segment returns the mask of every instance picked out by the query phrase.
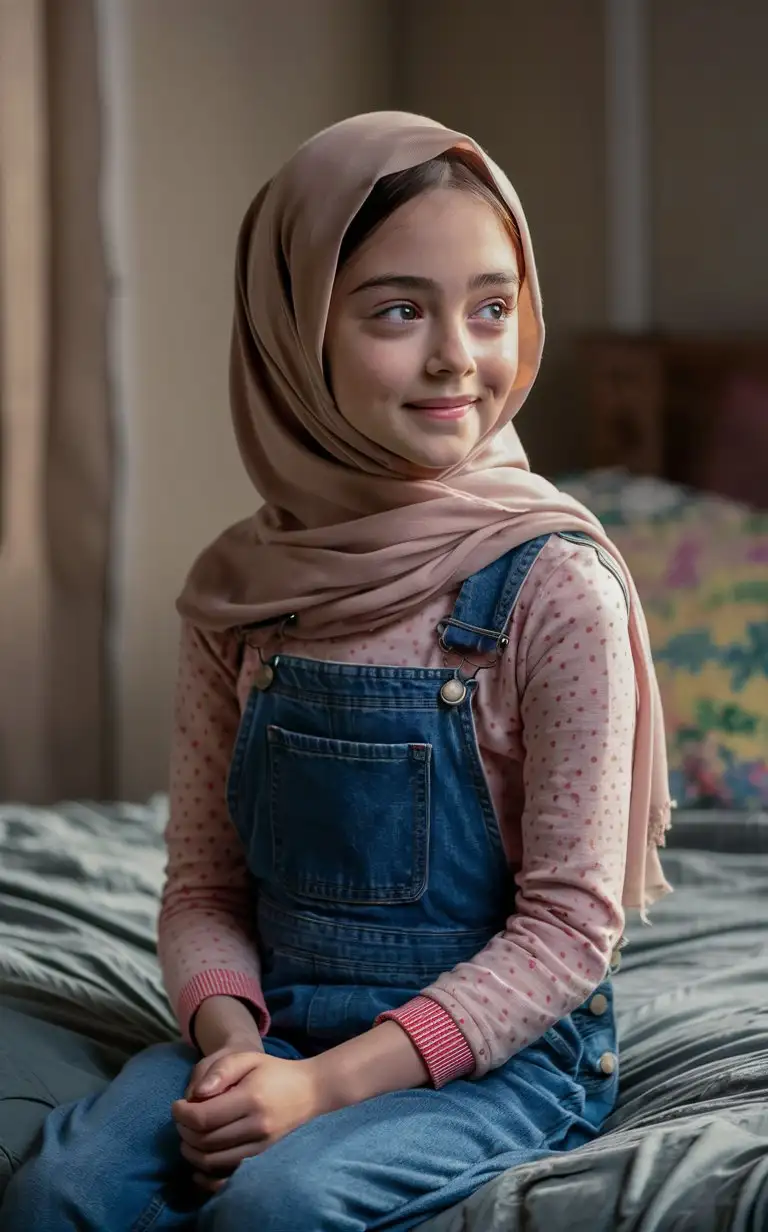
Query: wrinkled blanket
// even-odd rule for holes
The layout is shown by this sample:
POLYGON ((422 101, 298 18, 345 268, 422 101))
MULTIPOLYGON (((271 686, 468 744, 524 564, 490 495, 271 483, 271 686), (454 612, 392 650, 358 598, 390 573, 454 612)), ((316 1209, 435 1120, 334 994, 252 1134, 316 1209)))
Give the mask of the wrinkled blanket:
MULTIPOLYGON (((509 1171, 459 1206, 422 1225, 431 1232, 657 1232, 668 1230, 757 1232, 768 1227, 768 817, 709 813, 678 816, 664 866, 677 891, 654 910, 652 928, 632 924, 616 983, 622 1058, 622 1092, 619 1107, 600 1140, 588 1148, 509 1171)), ((161 983, 155 951, 155 927, 164 861, 162 837, 166 803, 161 796, 145 807, 71 804, 52 811, 0 805, 0 1188, 30 1146, 49 1107, 102 1086, 135 1050, 178 1034, 161 983)))

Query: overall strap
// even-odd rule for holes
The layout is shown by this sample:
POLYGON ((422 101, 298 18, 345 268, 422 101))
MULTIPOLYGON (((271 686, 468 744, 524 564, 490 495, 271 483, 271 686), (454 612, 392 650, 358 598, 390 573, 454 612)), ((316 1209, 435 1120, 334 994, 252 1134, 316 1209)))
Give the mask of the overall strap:
POLYGON ((551 535, 545 534, 514 548, 483 569, 469 577, 463 584, 450 617, 445 618, 438 626, 442 648, 454 653, 502 654, 510 641, 506 632, 521 589, 532 567, 551 535))

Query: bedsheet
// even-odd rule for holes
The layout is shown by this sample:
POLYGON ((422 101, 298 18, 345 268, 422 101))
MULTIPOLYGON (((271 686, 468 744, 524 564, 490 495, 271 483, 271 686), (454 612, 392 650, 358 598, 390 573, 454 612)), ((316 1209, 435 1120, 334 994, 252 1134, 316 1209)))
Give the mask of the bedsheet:
MULTIPOLYGON (((603 1136, 590 1147, 506 1172, 465 1202, 423 1224, 425 1232, 630 1232, 674 1230, 757 1232, 768 1227, 768 814, 681 813, 676 822, 664 863, 676 892, 654 909, 651 928, 632 922, 616 982, 622 1065, 621 1101, 603 1136)), ((133 1052, 153 1042, 178 1036, 162 986, 155 951, 155 927, 164 863, 162 832, 167 801, 159 796, 145 806, 69 804, 53 810, 0 805, 0 1189, 30 1147, 49 1108, 103 1086, 133 1052)))

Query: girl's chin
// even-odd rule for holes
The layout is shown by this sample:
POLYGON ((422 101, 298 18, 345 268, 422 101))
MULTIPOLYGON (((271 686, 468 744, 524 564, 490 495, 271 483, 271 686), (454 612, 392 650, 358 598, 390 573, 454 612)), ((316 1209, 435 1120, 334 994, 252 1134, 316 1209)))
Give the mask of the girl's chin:
POLYGON ((434 477, 464 461, 471 451, 473 446, 460 438, 450 442, 444 441, 430 448, 423 444, 419 447, 415 447, 413 442, 403 442, 396 451, 414 469, 434 477))

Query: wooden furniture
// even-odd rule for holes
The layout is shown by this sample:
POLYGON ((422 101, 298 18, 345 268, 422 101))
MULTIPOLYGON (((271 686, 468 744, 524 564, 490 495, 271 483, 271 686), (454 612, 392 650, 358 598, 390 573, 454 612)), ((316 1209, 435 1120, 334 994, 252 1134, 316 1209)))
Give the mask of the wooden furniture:
POLYGON ((601 334, 585 335, 578 344, 591 440, 590 465, 596 467, 622 466, 635 473, 657 476, 740 499, 768 509, 768 337, 601 334))

